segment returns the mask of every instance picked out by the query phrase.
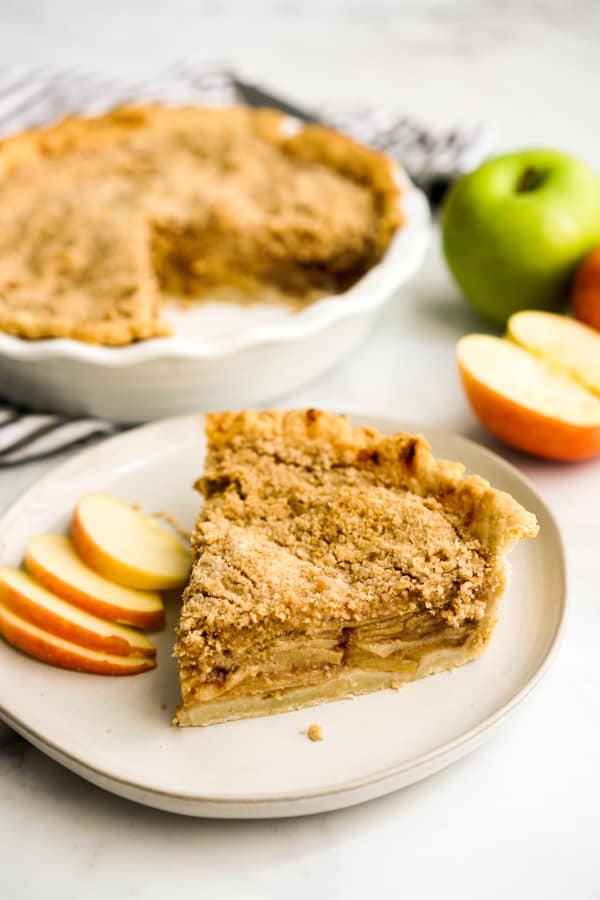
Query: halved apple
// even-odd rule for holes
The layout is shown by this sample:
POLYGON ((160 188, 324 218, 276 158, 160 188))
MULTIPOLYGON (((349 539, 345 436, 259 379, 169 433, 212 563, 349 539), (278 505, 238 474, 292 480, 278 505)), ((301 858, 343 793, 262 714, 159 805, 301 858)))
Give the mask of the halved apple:
POLYGON ((77 551, 87 565, 108 579, 123 586, 143 590, 161 590, 182 586, 187 580, 191 565, 191 554, 175 535, 154 519, 135 510, 119 499, 108 494, 96 493, 83 497, 77 504, 72 521, 71 536, 77 551))
POLYGON ((551 364, 559 367, 567 372, 589 390, 600 395, 600 334, 586 325, 564 316, 550 313, 534 311, 522 311, 509 318, 506 335, 523 347, 551 364))
POLYGON ((156 628, 163 626, 165 617, 163 602, 160 593, 153 591, 141 591, 119 585, 105 578, 86 565, 77 553, 69 537, 57 534, 43 534, 31 540, 26 549, 25 566, 38 581, 49 590, 60 597, 93 614, 109 620, 146 628, 156 628))
POLYGON ((155 661, 152 657, 134 656, 119 656, 82 647, 75 643, 48 633, 15 613, 0 601, 0 633, 9 643, 31 656, 59 667, 95 674, 112 675, 129 675, 143 672, 155 667, 155 661))
POLYGON ((48 633, 85 648, 118 656, 128 656, 132 655, 150 657, 155 655, 156 649, 146 636, 138 631, 94 616, 56 596, 37 583, 32 576, 18 569, 6 568, 0 570, 0 602, 11 612, 48 633))
POLYGON ((457 344, 457 357, 460 374, 467 396, 474 411, 483 424, 507 444, 530 453, 555 460, 578 460, 600 454, 600 399, 576 381, 567 373, 547 364, 511 341, 486 335, 474 334, 463 337, 457 344))

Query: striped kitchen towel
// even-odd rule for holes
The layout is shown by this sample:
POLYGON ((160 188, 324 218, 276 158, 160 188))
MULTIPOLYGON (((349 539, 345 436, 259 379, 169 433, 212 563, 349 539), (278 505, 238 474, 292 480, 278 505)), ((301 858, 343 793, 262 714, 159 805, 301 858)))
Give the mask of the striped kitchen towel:
MULTIPOLYGON (((118 104, 134 102, 202 103, 220 105, 249 100, 253 92, 260 99, 262 90, 235 75, 225 66, 188 63, 181 63, 145 77, 120 75, 77 68, 25 68, 0 72, 0 136, 53 121, 72 113, 99 114, 118 104)), ((416 183, 427 193, 434 205, 451 181, 480 162, 489 148, 489 131, 481 126, 436 130, 383 105, 365 106, 330 104, 315 111, 318 119, 398 158, 416 183)), ((65 419, 55 415, 38 415, 0 405, 0 467, 17 464, 58 452, 80 442, 112 433, 116 428, 111 423, 92 419, 65 419)), ((279 97, 275 86, 269 95, 279 97)))
POLYGON ((0 468, 50 456, 70 447, 83 443, 91 439, 109 435, 117 431, 117 426, 104 420, 92 418, 67 418, 59 415, 30 413, 25 410, 19 410, 4 404, 0 404, 0 468))

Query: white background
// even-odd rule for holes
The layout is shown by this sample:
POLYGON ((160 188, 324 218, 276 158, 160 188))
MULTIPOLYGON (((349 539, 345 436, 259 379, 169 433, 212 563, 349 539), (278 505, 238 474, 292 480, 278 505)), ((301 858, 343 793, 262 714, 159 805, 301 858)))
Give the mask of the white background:
MULTIPOLYGON (((572 611, 566 638, 556 665, 542 685, 493 742, 445 772, 400 793, 350 810, 305 819, 247 823, 190 820, 138 807, 89 786, 17 739, 0 750, 0 895, 7 900, 40 897, 82 900, 113 897, 321 898, 451 897, 520 900, 600 899, 600 645, 600 462, 572 466, 535 462, 504 450, 481 430, 466 407, 454 368, 454 343, 461 333, 486 327, 462 303, 448 279, 435 242, 424 270, 386 309, 368 343, 340 368, 282 402, 394 415, 460 432, 498 450, 531 478, 558 517, 567 543, 572 611)), ((600 89, 600 7, 596 2, 545 0, 532 2, 311 0, 115 2, 0 0, 0 65, 85 63, 106 68, 147 70, 182 59, 225 60, 306 104, 339 98, 367 101, 379 98, 438 126, 483 120, 493 126, 497 148, 546 144, 579 154, 600 172, 600 131, 597 112, 600 89)), ((40 463, 0 473, 1 506, 50 465, 40 463)))

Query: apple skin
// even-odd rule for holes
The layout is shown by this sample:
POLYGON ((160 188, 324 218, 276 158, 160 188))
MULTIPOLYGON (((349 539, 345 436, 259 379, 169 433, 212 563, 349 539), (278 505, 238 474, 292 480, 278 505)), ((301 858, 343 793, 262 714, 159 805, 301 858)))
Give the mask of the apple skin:
POLYGON ((600 331, 600 247, 586 257, 576 274, 571 295, 571 303, 573 314, 578 320, 600 331))
POLYGON ((155 667, 156 663, 153 658, 132 656, 120 657, 92 650, 50 634, 19 616, 0 602, 0 634, 7 642, 28 655, 52 665, 85 673, 116 676, 131 675, 145 672, 155 667))
POLYGON ((533 149, 500 156, 487 162, 457 181, 448 194, 442 214, 443 247, 448 265, 465 296, 480 313, 496 325, 503 326, 511 314, 522 309, 558 310, 567 302, 571 279, 582 259, 600 243, 600 180, 585 164, 570 156, 553 150, 533 149))

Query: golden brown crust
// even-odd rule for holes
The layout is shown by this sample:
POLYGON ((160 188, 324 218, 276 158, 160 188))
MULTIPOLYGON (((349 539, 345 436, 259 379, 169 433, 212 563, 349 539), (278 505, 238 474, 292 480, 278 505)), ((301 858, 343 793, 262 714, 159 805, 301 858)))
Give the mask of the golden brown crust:
MULTIPOLYGON (((435 459, 423 437, 400 433, 388 437, 370 428, 353 428, 346 418, 314 410, 264 411, 207 415, 208 452, 204 475, 198 484, 207 499, 191 542, 197 559, 184 597, 177 646, 183 702, 180 723, 212 717, 214 709, 185 713, 210 700, 219 716, 218 697, 235 709, 244 708, 244 696, 267 699, 275 692, 305 697, 348 669, 381 674, 381 684, 407 680, 474 658, 482 651, 494 627, 496 606, 505 582, 505 553, 516 540, 537 533, 536 519, 514 500, 476 476, 465 476, 462 465, 435 459)), ((373 678, 351 677, 350 683, 374 685, 373 678)), ((324 690, 330 698, 337 696, 334 685, 324 690)))
POLYGON ((292 137, 285 136, 280 112, 239 107, 223 109, 153 107, 124 107, 96 119, 70 118, 54 126, 11 137, 0 144, 0 329, 29 338, 67 336, 98 343, 120 344, 169 332, 160 318, 163 292, 195 297, 226 284, 251 294, 261 287, 306 300, 347 289, 381 258, 401 220, 396 186, 389 159, 325 128, 305 127, 292 137))
POLYGON ((206 434, 211 453, 208 457, 205 478, 210 477, 212 464, 218 477, 220 462, 212 463, 219 452, 227 457, 240 453, 245 445, 257 448, 257 452, 270 454, 285 462, 310 468, 318 461, 320 466, 330 469, 342 466, 354 466, 370 472, 386 486, 403 489, 421 496, 434 495, 466 523, 472 533, 488 552, 504 553, 513 544, 537 531, 534 517, 509 495, 491 487, 488 482, 476 475, 464 476, 465 465, 435 458, 427 441, 422 436, 403 433, 387 436, 370 427, 353 427, 346 417, 314 409, 286 411, 274 409, 260 412, 249 411, 209 414, 206 418, 206 434))
POLYGON ((381 256, 381 249, 386 247, 397 228, 403 224, 403 214, 398 203, 398 188, 388 158, 383 154, 367 148, 345 136, 319 125, 307 125, 296 135, 283 142, 282 147, 289 154, 298 158, 325 164, 358 184, 364 185, 374 192, 378 214, 378 223, 377 251, 381 256))
POLYGON ((87 322, 76 322, 61 315, 38 315, 21 311, 13 314, 0 313, 0 331, 19 337, 35 340, 50 338, 69 338, 92 344, 108 346, 123 346, 139 340, 172 335, 172 328, 166 323, 159 320, 147 322, 142 321, 87 322))

